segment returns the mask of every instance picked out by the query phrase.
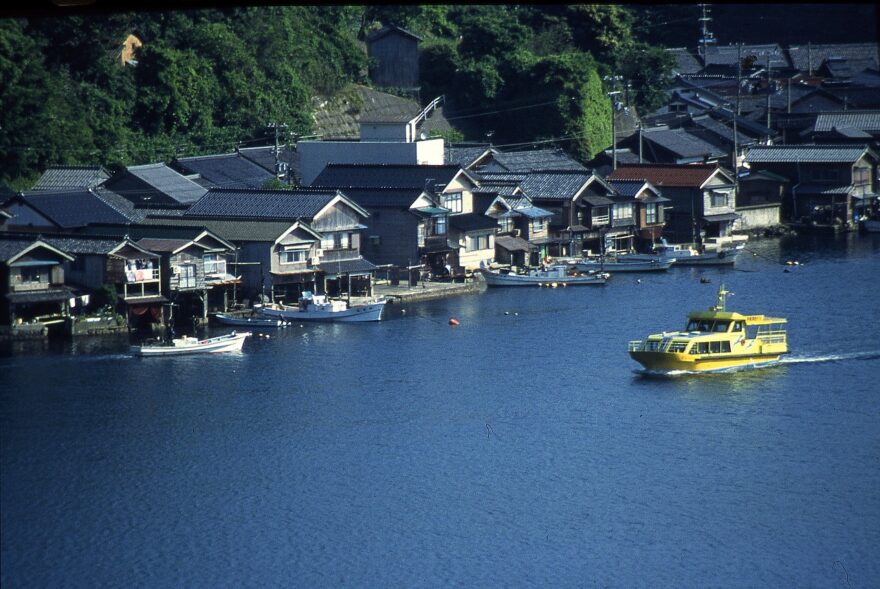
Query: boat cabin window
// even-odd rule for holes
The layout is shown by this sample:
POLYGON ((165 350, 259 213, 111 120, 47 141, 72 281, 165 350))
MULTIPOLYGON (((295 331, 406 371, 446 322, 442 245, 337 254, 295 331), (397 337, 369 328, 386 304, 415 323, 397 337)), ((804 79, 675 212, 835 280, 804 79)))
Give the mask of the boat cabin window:
POLYGON ((713 341, 709 342, 697 342, 693 343, 689 352, 693 355, 697 355, 721 353, 729 353, 731 349, 729 341, 713 341))
POLYGON ((729 327, 730 323, 729 321, 716 321, 713 327, 713 331, 722 333, 727 332, 729 327))
POLYGON ((743 322, 741 321, 736 321, 734 322, 733 331, 735 332, 739 332, 743 330, 743 322))

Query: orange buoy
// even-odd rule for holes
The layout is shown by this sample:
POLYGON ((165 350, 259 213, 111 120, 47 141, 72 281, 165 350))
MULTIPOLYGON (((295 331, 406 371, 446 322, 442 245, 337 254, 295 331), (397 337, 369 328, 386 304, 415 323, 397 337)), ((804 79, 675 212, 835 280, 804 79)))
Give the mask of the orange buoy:
POLYGON ((457 326, 459 325, 459 321, 457 320, 458 319, 452 318, 449 320, 449 324, 453 326, 457 326))

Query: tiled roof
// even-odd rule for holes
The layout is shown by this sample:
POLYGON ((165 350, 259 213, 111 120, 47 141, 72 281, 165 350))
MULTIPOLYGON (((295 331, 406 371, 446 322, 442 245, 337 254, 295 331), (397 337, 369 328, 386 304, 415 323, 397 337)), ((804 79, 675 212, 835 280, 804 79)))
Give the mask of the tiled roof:
POLYGON ((143 238, 136 241, 137 245, 143 248, 156 253, 170 253, 189 244, 191 240, 167 238, 143 238))
POLYGON ((177 158, 171 163, 171 167, 177 169, 185 174, 198 174, 201 178, 203 184, 209 187, 230 188, 261 188, 266 182, 275 178, 274 174, 250 160, 237 153, 177 158))
POLYGON ((414 39, 418 41, 422 41, 422 38, 415 34, 407 30, 395 25, 387 25, 367 36, 366 41, 372 42, 390 34, 394 33, 414 39))
POLYGON ((667 187, 698 187, 703 185, 715 172, 718 168, 713 165, 687 164, 686 165, 656 164, 628 165, 626 163, 610 174, 609 181, 628 180, 646 180, 656 187, 660 188, 667 187))
POLYGON ((683 159, 689 159, 709 157, 720 157, 726 154, 725 150, 702 139, 684 129, 647 129, 642 134, 642 141, 651 142, 668 150, 683 159))
POLYGON ((83 236, 57 235, 59 236, 46 236, 44 240, 57 248, 74 255, 91 254, 107 254, 122 243, 123 238, 114 238, 83 236))
POLYGON ((723 65, 736 67, 738 55, 744 59, 753 56, 757 57, 755 66, 766 66, 768 53, 770 57, 771 68, 780 68, 790 66, 788 59, 779 44, 757 44, 755 45, 744 45, 712 46, 708 47, 705 60, 707 65, 723 65))
POLYGON ((325 262, 317 265, 318 269, 322 272, 329 275, 340 274, 348 274, 366 272, 372 272, 378 268, 371 262, 361 257, 358 258, 349 260, 343 260, 336 262, 325 262))
POLYGON ((632 197, 636 197, 645 185, 647 181, 643 180, 609 180, 609 182, 621 196, 632 197))
MULTIPOLYGON (((38 240, 37 236, 28 237, 13 237, 0 232, 0 261, 6 261, 14 257, 28 247, 38 240)), ((39 239, 48 243, 42 236, 39 239)), ((54 247, 61 249, 54 245, 50 243, 54 247)))
POLYGON ((475 162, 477 158, 486 152, 490 145, 484 143, 483 145, 467 146, 460 146, 450 145, 445 148, 444 159, 444 163, 457 165, 462 168, 466 168, 475 162))
POLYGON ((751 148, 746 155, 745 161, 749 163, 774 163, 778 162, 785 163, 789 162, 814 163, 851 163, 856 161, 867 151, 865 146, 829 145, 794 145, 790 146, 756 146, 751 148))
POLYGON ((674 57, 676 63, 673 69, 676 73, 687 75, 696 74, 704 68, 698 58, 685 48, 669 48, 665 50, 674 57))
POLYGON ((23 193, 23 201, 62 228, 79 227, 94 223, 136 223, 142 219, 143 215, 134 209, 133 205, 123 197, 101 189, 89 190, 78 190, 50 191, 38 191, 23 193))
POLYGON ((314 187, 391 188, 424 189, 426 181, 430 179, 434 181, 435 187, 445 187, 462 169, 456 165, 429 166, 423 165, 364 164, 329 164, 324 169, 310 185, 314 187))
POLYGON ((820 113, 817 117, 814 128, 815 132, 827 132, 833 129, 857 129, 863 131, 880 131, 880 111, 846 111, 848 112, 828 113, 820 113))
POLYGON ((98 185, 110 178, 110 174, 101 166, 52 166, 45 171, 32 189, 33 190, 87 189, 98 185))
POLYGON ((878 43, 853 43, 851 44, 817 44, 790 46, 788 50, 793 66, 801 71, 807 72, 811 64, 814 72, 819 69, 823 62, 830 57, 839 57, 846 58, 851 65, 876 68, 878 67, 878 43))
POLYGON ((528 174, 520 184, 524 192, 530 199, 569 200, 575 196, 593 175, 592 172, 586 171, 582 172, 572 171, 543 171, 528 174))
POLYGON ((585 167, 562 150, 558 149, 542 149, 513 152, 504 152, 493 149, 491 154, 494 161, 507 170, 517 172, 525 172, 555 170, 565 170, 586 171, 585 167))
POLYGON ((485 171, 481 172, 479 171, 474 174, 481 183, 508 182, 513 182, 520 183, 527 177, 528 173, 519 172, 497 171, 487 172, 485 171))
POLYGON ((320 191, 254 190, 211 189, 182 216, 188 218, 204 217, 221 218, 283 219, 292 221, 298 219, 311 219, 337 195, 336 190, 320 191))
POLYGON ((814 183, 801 183, 793 186, 793 192, 801 195, 806 194, 833 195, 850 194, 853 190, 853 185, 841 185, 814 183))
POLYGON ((206 193, 206 189, 162 163, 127 167, 128 172, 154 188, 158 191, 169 196, 180 203, 193 203, 206 193))
POLYGON ((409 188, 399 189, 377 188, 350 188, 346 187, 338 189, 341 193, 362 207, 368 209, 380 207, 409 208, 422 193, 422 189, 415 189, 409 188))
MULTIPOLYGON (((276 155, 274 146, 263 146, 259 147, 240 148, 238 152, 241 156, 255 163, 271 173, 275 174, 275 165, 276 155)), ((286 165, 289 171, 297 178, 301 176, 300 152, 283 145, 279 146, 278 159, 282 165, 286 165)))
POLYGON ((188 226, 207 229, 225 240, 235 242, 257 242, 274 241, 291 226, 293 222, 264 219, 259 220, 241 219, 177 218, 150 218, 149 223, 157 225, 170 225, 174 227, 188 226))

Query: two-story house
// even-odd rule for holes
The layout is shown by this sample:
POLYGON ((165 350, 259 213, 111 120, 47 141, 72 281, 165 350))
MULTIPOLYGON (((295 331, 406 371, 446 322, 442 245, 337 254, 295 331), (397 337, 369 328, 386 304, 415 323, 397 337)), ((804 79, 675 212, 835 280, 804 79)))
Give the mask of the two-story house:
POLYGON ((619 166, 609 177, 609 181, 647 181, 662 192, 663 196, 669 199, 671 207, 668 212, 664 234, 671 242, 700 242, 705 237, 726 237, 731 234, 734 222, 740 217, 735 211, 735 182, 731 173, 715 165, 636 164, 619 166))
POLYGON ((851 229, 856 229, 858 217, 874 203, 877 197, 878 154, 866 145, 821 145, 771 146, 753 147, 745 157, 752 173, 766 171, 788 179, 782 211, 783 220, 800 224, 805 227, 851 229))
POLYGON ((73 256, 40 239, 36 239, 31 236, 2 232, 0 236, 0 336, 46 335, 51 325, 66 327, 69 316, 69 301, 73 296, 73 292, 65 283, 63 263, 73 261, 73 256))
MULTIPOLYGON (((635 240, 631 247, 637 251, 651 252, 653 244, 659 242, 665 225, 665 205, 669 200, 661 195, 660 191, 649 182, 645 180, 608 180, 621 197, 632 199, 635 218, 635 240)), ((616 202, 614 206, 619 206, 616 202)))

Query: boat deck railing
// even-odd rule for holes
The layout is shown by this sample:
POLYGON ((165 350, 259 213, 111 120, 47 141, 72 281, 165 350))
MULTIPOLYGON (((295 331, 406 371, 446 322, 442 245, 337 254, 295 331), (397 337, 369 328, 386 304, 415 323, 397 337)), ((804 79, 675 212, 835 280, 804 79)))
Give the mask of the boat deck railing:
POLYGON ((785 327, 771 326, 760 326, 756 334, 756 339, 760 339, 763 343, 785 344, 787 339, 787 333, 785 327))
POLYGON ((683 353, 687 346, 688 342, 676 341, 671 338, 665 338, 659 341, 652 341, 634 340, 629 342, 628 347, 628 351, 633 352, 643 351, 650 352, 656 352, 683 353))

